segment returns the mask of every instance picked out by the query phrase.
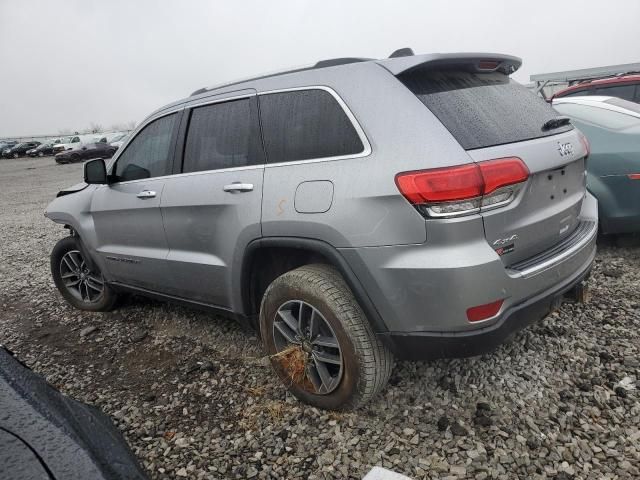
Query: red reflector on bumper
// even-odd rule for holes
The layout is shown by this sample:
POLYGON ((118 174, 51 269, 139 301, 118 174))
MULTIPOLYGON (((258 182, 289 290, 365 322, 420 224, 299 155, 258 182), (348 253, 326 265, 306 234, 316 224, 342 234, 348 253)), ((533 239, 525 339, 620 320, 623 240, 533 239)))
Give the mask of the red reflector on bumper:
POLYGON ((492 317, 497 314, 503 304, 504 300, 498 300, 489 304, 481 305, 469 308, 466 313, 467 315, 468 321, 473 322, 484 320, 492 317))
POLYGON ((632 180, 640 180, 640 173, 635 173, 637 174, 629 174, 628 177, 632 180))

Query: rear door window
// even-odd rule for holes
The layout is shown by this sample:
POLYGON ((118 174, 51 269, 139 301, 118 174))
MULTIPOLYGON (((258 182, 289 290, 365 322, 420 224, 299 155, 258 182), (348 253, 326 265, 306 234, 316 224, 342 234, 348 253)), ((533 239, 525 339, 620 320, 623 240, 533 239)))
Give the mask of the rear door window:
POLYGON ((364 145, 352 123, 341 106, 330 92, 319 89, 309 89, 259 95, 264 144, 268 162, 272 163, 345 156, 358 154, 364 151, 364 145))
POLYGON ((192 172, 239 167, 263 163, 259 134, 259 129, 255 106, 255 97, 253 97, 194 108, 191 114, 184 152, 183 172, 192 172))
POLYGON ((420 99, 451 133, 464 149, 469 150, 533 139, 556 134, 572 129, 572 125, 565 125, 559 128, 543 130, 544 123, 559 116, 545 101, 505 75, 499 72, 481 73, 455 69, 447 70, 427 68, 413 70, 398 76, 399 80, 420 99))

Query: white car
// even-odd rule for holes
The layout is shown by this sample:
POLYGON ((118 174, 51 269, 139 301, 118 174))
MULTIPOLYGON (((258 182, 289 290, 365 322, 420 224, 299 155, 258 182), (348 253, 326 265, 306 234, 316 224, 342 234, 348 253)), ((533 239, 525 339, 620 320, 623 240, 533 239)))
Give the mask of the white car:
POLYGON ((63 138, 60 143, 54 144, 53 149, 54 154, 59 152, 68 150, 72 150, 76 148, 80 145, 81 140, 79 135, 76 135, 63 138))
POLYGON ((100 134, 88 134, 84 135, 76 135, 65 138, 65 142, 54 145, 54 154, 64 151, 77 150, 82 148, 89 144, 100 143, 107 143, 107 136, 100 134))
POLYGON ((129 135, 129 132, 124 132, 116 135, 110 139, 110 145, 113 146, 120 148, 124 143, 127 139, 129 135))

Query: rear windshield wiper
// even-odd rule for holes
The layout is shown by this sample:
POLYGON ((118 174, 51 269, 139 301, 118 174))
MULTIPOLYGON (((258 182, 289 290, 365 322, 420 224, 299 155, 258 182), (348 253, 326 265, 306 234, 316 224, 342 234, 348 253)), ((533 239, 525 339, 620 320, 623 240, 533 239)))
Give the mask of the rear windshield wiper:
POLYGON ((551 119, 547 121, 543 124, 542 129, 544 131, 555 129, 569 124, 571 118, 562 116, 551 119))

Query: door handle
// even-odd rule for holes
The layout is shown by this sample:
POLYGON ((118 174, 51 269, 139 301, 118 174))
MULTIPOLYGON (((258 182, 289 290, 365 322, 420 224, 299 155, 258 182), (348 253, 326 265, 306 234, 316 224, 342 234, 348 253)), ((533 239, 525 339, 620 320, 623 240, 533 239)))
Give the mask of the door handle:
POLYGON ((140 192, 136 195, 138 197, 136 198, 145 199, 152 198, 156 197, 156 193, 155 191, 145 190, 140 192))
POLYGON ((226 192, 234 193, 241 192, 246 192, 254 190, 254 185, 249 183, 234 182, 224 186, 223 189, 226 192))

